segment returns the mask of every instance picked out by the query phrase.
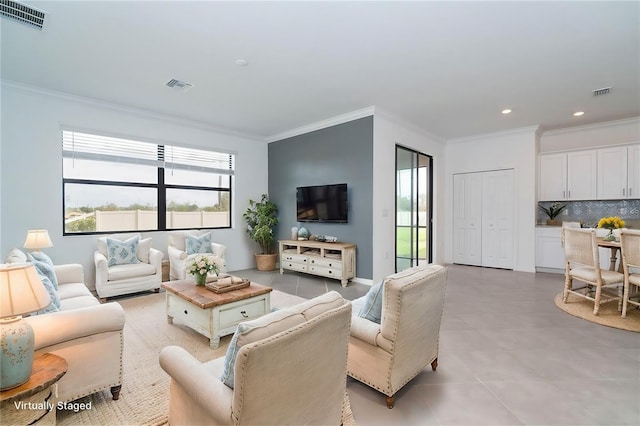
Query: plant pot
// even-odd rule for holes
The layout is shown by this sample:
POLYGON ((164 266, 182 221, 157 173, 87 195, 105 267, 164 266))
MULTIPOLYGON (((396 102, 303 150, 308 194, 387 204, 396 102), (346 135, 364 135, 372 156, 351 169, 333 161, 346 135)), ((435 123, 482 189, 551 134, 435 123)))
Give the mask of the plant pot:
POLYGON ((257 269, 260 271, 272 271, 275 269, 277 254, 255 254, 257 269))
POLYGON ((562 222, 558 220, 552 219, 547 219, 546 221, 546 225, 551 226, 561 226, 562 224, 562 222))

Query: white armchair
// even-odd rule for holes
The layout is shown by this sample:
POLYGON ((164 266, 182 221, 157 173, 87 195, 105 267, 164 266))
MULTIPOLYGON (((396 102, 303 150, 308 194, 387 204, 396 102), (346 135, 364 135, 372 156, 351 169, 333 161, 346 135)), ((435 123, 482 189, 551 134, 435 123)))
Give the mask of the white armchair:
MULTIPOLYGON (((220 264, 226 265, 225 259, 226 255, 226 246, 217 243, 211 242, 211 246, 210 253, 193 253, 189 254, 187 251, 186 235, 202 238, 206 234, 212 232, 209 230, 188 230, 184 231, 172 231, 168 233, 168 254, 170 265, 170 280, 182 280, 187 278, 187 266, 194 257, 199 255, 208 254, 212 261, 216 261, 220 264)), ((220 272, 226 272, 226 267, 225 265, 220 272)))
POLYGON ((101 301, 104 302, 109 297, 145 291, 159 291, 162 280, 162 265, 163 253, 151 247, 151 238, 143 239, 139 233, 133 234, 119 234, 98 238, 98 248, 93 255, 96 269, 96 290, 101 301), (118 264, 109 266, 109 255, 107 245, 107 237, 124 242, 134 237, 139 237, 136 255, 137 263, 118 264))
POLYGON ((381 298, 380 312, 371 316, 380 319, 380 324, 359 316, 362 305, 367 306, 366 300, 367 296, 353 301, 353 308, 348 355, 348 375, 384 394, 388 408, 393 408, 396 392, 417 375, 430 363, 433 371, 437 369, 439 333, 444 304, 447 269, 440 265, 431 264, 423 266, 417 266, 387 277, 381 289, 381 298))

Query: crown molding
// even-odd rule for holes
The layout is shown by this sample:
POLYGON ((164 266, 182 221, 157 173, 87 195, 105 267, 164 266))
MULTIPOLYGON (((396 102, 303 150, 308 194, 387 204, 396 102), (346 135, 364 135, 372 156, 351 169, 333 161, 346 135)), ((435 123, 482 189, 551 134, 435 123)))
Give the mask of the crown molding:
POLYGON ((379 116, 393 122, 397 124, 421 135, 429 138, 436 142, 443 144, 445 143, 446 139, 440 136, 430 132, 425 129, 418 126, 403 119, 391 112, 387 110, 383 109, 379 107, 374 107, 375 112, 374 117, 374 123, 375 121, 375 117, 379 116))
POLYGON ((550 136, 566 134, 591 130, 601 129, 628 124, 634 124, 640 126, 640 117, 634 117, 630 118, 609 121, 578 126, 571 127, 560 129, 544 131, 542 132, 542 136, 550 136))
POLYGON ((358 110, 337 116, 303 126, 296 128, 267 137, 266 140, 269 143, 273 142, 308 133, 359 119, 365 117, 374 115, 375 107, 373 106, 358 110))
POLYGON ((168 122, 174 124, 227 135, 261 142, 265 142, 264 138, 254 135, 243 133, 229 129, 218 127, 204 122, 182 118, 170 115, 109 102, 93 98, 85 97, 24 84, 9 80, 1 79, 1 83, 3 87, 7 87, 72 102, 81 103, 89 106, 107 109, 132 115, 147 119, 153 119, 168 122))
POLYGON ((465 143, 473 141, 477 141, 480 139, 489 139, 487 138, 515 135, 527 133, 533 134, 534 136, 539 134, 540 126, 530 126, 491 133, 487 133, 458 138, 451 139, 446 141, 447 145, 459 144, 460 143, 465 143))

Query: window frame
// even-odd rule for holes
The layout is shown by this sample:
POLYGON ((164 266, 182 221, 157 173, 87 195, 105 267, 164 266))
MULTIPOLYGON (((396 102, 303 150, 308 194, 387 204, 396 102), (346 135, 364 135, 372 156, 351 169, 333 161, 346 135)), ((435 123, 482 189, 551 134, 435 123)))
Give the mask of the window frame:
POLYGON ((155 145, 157 156, 157 183, 150 183, 110 180, 71 178, 64 178, 64 159, 69 157, 63 153, 62 158, 63 162, 62 169, 62 226, 63 236, 116 234, 121 233, 169 231, 190 229, 194 227, 176 228, 167 228, 167 189, 191 190, 216 192, 221 195, 228 192, 229 205, 227 226, 208 227, 202 226, 197 229, 231 229, 233 225, 233 191, 236 154, 231 152, 193 147, 146 140, 129 136, 116 136, 90 130, 62 127, 61 132, 61 141, 64 137, 64 132, 77 132, 99 137, 118 138, 155 145), (156 229, 140 229, 101 231, 68 232, 66 225, 66 190, 67 184, 148 188, 156 188, 157 211, 157 224, 156 229), (172 184, 165 184, 165 176, 166 164, 164 156, 166 146, 206 151, 217 154, 229 155, 229 169, 226 173, 229 177, 228 187, 172 184))

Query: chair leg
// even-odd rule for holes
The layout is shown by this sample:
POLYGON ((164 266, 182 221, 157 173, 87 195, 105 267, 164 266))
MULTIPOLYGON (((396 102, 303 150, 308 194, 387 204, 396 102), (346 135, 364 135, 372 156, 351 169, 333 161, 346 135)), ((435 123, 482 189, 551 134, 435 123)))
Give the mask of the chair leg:
POLYGON ((572 278, 567 274, 566 273, 565 283, 565 287, 563 297, 563 302, 566 303, 567 303, 569 292, 571 290, 572 286, 572 278))
POLYGON ((595 297, 593 314, 598 316, 599 310, 601 297, 602 289, 601 285, 597 285, 596 288, 596 292, 595 297))
POLYGON ((625 282, 624 287, 623 293, 622 308, 621 318, 626 318, 626 316, 628 305, 628 299, 630 288, 628 287, 630 287, 628 282, 625 282))
POLYGON ((393 396, 385 396, 386 402, 388 409, 392 409, 394 407, 395 399, 395 395, 391 395, 393 396))
POLYGON ((432 371, 436 371, 438 364, 438 358, 435 358, 433 362, 431 363, 432 371))
POLYGON ((114 400, 118 400, 119 398, 120 393, 121 389, 121 385, 118 385, 110 388, 113 399, 114 400))

